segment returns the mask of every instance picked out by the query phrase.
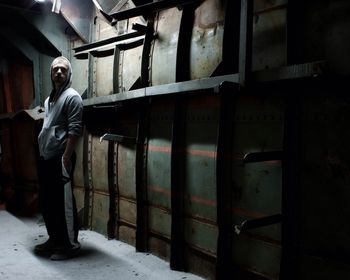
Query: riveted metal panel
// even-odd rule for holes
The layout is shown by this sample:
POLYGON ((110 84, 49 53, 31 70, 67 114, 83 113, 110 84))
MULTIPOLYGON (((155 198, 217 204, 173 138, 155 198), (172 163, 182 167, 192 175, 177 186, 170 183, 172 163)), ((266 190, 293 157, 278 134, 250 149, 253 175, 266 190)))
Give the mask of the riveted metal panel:
POLYGON ((245 269, 258 275, 265 277, 264 279, 279 279, 280 254, 281 248, 272 244, 263 242, 263 241, 244 235, 237 240, 234 240, 234 245, 233 256, 236 265, 240 266, 245 269), (239 246, 240 247, 235 249, 235 246, 239 246))
POLYGON ((120 240, 129 244, 133 246, 135 246, 136 242, 136 229, 129 226, 127 226, 121 225, 119 228, 119 234, 120 240))
POLYGON ((211 75, 221 62, 222 58, 223 31, 224 21, 224 17, 223 2, 219 0, 206 0, 195 10, 195 20, 193 26, 190 53, 190 79, 197 79, 211 76, 211 75))
POLYGON ((92 203, 92 212, 91 229, 104 235, 107 236, 107 225, 109 218, 109 211, 110 199, 109 195, 105 193, 93 192, 92 203))
POLYGON ((186 240, 190 243, 189 245, 192 249, 196 249, 202 251, 211 255, 216 255, 217 237, 217 227, 215 224, 211 224, 207 222, 203 222, 195 219, 185 219, 186 227, 186 240))
MULTIPOLYGON (((216 152, 217 128, 219 113, 219 98, 216 96, 204 96, 202 97, 189 99, 187 105, 186 130, 185 183, 184 203, 186 219, 185 220, 185 240, 191 250, 208 256, 212 256, 216 254, 216 243, 218 232, 216 221, 217 214, 216 211, 216 175, 215 171, 216 167, 216 152)), ((185 258, 190 259, 191 255, 185 258)), ((196 270, 194 266, 191 270, 196 270)))
POLYGON ((150 73, 149 77, 151 78, 150 85, 158 85, 170 83, 174 83, 176 78, 176 60, 179 29, 181 19, 182 11, 176 8, 172 8, 159 12, 154 23, 154 29, 157 33, 157 37, 153 42, 153 49, 150 64, 150 73))
POLYGON ((98 136, 88 135, 88 159, 89 195, 89 224, 90 228, 98 232, 107 235, 107 224, 109 220, 109 213, 110 201, 108 181, 108 142, 104 141, 100 142, 98 136))
POLYGON ((186 137, 186 191, 187 201, 186 206, 188 213, 194 216, 204 217, 212 222, 216 222, 216 189, 215 174, 217 127, 219 108, 219 99, 216 97, 205 97, 203 98, 193 99, 189 101, 187 114, 186 137))
MULTIPOLYGON (((119 88, 118 90, 119 92, 128 91, 133 85, 136 81, 141 75, 141 65, 143 45, 141 44, 140 46, 132 48, 125 50, 121 50, 119 56, 119 65, 115 65, 115 67, 119 67, 118 74, 119 72, 118 83, 119 88)), ((134 18, 128 19, 128 32, 135 32, 132 29, 132 25, 136 23, 140 24, 145 25, 145 22, 138 17, 134 18)))
POLYGON ((83 188, 84 186, 84 182, 83 163, 83 152, 84 152, 83 148, 84 144, 84 138, 82 137, 81 136, 78 140, 75 150, 76 156, 76 161, 74 175, 74 179, 73 177, 74 183, 74 187, 83 188))
POLYGON ((149 209, 149 228, 152 233, 161 235, 162 236, 169 238, 170 234, 171 234, 170 229, 171 231, 171 217, 169 211, 155 207, 150 206, 149 209))
MULTIPOLYGON (((234 132, 233 155, 233 224, 239 224, 245 220, 250 220, 281 213, 282 175, 281 162, 277 160, 257 163, 242 163, 243 155, 254 152, 282 150, 283 138, 283 114, 284 102, 282 98, 242 97, 238 99, 237 111, 233 125, 234 132)), ((281 248, 281 232, 280 223, 248 231, 234 236, 233 243, 233 260, 235 264, 245 270, 262 275, 271 279, 278 279, 279 275, 281 248), (270 257, 261 257, 265 255, 270 257)))
POLYGON ((171 148, 172 126, 172 122, 174 110, 174 103, 171 101, 164 101, 156 100, 152 103, 150 115, 149 136, 147 148, 147 200, 149 205, 148 210, 148 229, 152 237, 149 241, 149 249, 157 255, 167 259, 169 258, 168 250, 169 244, 164 243, 169 243, 171 234, 171 148), (167 255, 162 255, 164 253, 167 255))
POLYGON ((157 237, 150 236, 148 240, 148 247, 150 252, 159 257, 166 260, 167 261, 169 261, 171 249, 170 251, 170 245, 168 241, 166 240, 162 240, 157 237))
POLYGON ((124 222, 133 226, 134 227, 136 227, 136 218, 137 220, 136 213, 136 202, 132 200, 121 199, 118 201, 119 205, 119 218, 121 222, 124 222))
MULTIPOLYGON (((117 179, 116 190, 116 225, 115 232, 116 238, 135 246, 137 213, 136 192, 136 144, 117 143, 115 148, 116 172, 117 179)), ((118 128, 119 128, 122 135, 129 136, 134 136, 136 132, 136 122, 124 119, 120 123, 118 128)))
POLYGON ((98 190, 109 194, 108 177, 108 142, 104 141, 100 142, 98 137, 92 137, 92 147, 91 151, 92 155, 92 183, 94 191, 98 190))
POLYGON ((75 168, 73 176, 74 192, 74 194, 76 201, 77 208, 79 215, 81 225, 84 225, 84 217, 85 211, 88 211, 87 205, 85 205, 85 193, 86 195, 84 180, 84 170, 83 165, 84 149, 84 138, 80 137, 77 144, 75 149, 76 155, 76 161, 75 168))
POLYGON ((122 197, 133 200, 136 200, 135 177, 135 145, 131 145, 119 144, 118 147, 118 182, 119 196, 122 197))
MULTIPOLYGON (((94 88, 94 96, 104 96, 113 94, 113 76, 114 60, 114 56, 108 56, 106 57, 94 58, 93 78, 94 88)), ((111 26, 102 20, 98 18, 96 20, 95 33, 96 41, 106 39, 117 35, 117 29, 111 26)))

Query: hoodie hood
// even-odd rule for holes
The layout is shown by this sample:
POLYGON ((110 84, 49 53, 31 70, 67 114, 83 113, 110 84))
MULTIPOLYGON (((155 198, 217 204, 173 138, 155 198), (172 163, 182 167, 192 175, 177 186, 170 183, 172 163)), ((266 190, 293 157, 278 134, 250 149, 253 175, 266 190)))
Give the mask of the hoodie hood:
POLYGON ((72 80, 72 69, 70 61, 65 57, 64 56, 60 56, 60 57, 55 58, 52 63, 50 69, 50 74, 52 85, 52 90, 50 94, 50 102, 54 101, 58 100, 57 99, 61 94, 64 91, 71 86, 72 80), (63 62, 68 65, 67 78, 66 80, 58 90, 56 93, 56 91, 54 82, 52 78, 52 76, 53 66, 57 64, 59 62, 63 62))

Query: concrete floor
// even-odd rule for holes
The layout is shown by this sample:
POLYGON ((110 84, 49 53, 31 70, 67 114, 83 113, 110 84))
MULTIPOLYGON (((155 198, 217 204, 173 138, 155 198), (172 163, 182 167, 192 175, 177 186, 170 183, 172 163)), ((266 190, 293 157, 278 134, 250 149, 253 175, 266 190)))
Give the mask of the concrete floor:
POLYGON ((34 218, 18 218, 4 210, 0 210, 0 280, 7 280, 87 280, 112 279, 125 280, 129 279, 170 280, 178 280, 182 279, 191 280, 199 280, 204 279, 189 273, 180 272, 171 270, 168 263, 150 254, 140 253, 135 252, 135 248, 122 242, 115 240, 109 240, 102 235, 92 231, 88 231, 84 230, 80 231, 79 240, 81 244, 81 251, 79 256, 73 259, 62 261, 54 261, 42 256, 38 256, 33 253, 33 246, 47 240, 45 225, 41 222, 40 217, 34 218))

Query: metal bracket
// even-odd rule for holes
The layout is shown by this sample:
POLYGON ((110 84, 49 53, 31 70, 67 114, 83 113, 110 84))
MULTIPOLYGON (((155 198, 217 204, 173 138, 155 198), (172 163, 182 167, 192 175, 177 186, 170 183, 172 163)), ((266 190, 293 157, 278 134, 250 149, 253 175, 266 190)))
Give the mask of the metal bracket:
POLYGON ((107 133, 100 137, 100 142, 102 142, 104 140, 108 141, 112 141, 120 143, 127 143, 136 144, 137 142, 137 138, 135 137, 131 137, 120 135, 113 134, 107 133))
POLYGON ((248 230, 254 229, 282 222, 282 214, 277 214, 275 215, 269 216, 261 218, 251 220, 247 220, 243 221, 240 225, 235 225, 234 228, 234 232, 238 235, 242 232, 244 232, 248 230))
POLYGON ((251 163, 267 161, 276 160, 283 160, 283 151, 270 151, 268 152, 261 152, 249 153, 244 156, 243 162, 246 163, 251 163))

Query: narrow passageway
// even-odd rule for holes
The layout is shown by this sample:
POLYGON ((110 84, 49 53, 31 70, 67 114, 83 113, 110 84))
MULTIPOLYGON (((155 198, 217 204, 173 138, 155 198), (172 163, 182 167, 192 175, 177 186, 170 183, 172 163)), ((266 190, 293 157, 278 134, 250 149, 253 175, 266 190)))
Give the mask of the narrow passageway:
POLYGON ((92 231, 86 230, 80 231, 80 235, 81 251, 79 256, 70 260, 60 261, 52 261, 48 258, 35 255, 33 251, 34 245, 45 241, 47 237, 45 227, 40 217, 28 218, 17 218, 10 213, 4 210, 0 210, 0 280, 26 280, 30 279, 41 280, 63 280, 116 279, 121 280, 125 279, 176 280, 184 279, 189 280, 199 280, 204 279, 189 273, 180 272, 171 270, 168 263, 151 254, 141 253, 135 252, 135 248, 125 243, 115 240, 109 240, 102 235, 92 231))

